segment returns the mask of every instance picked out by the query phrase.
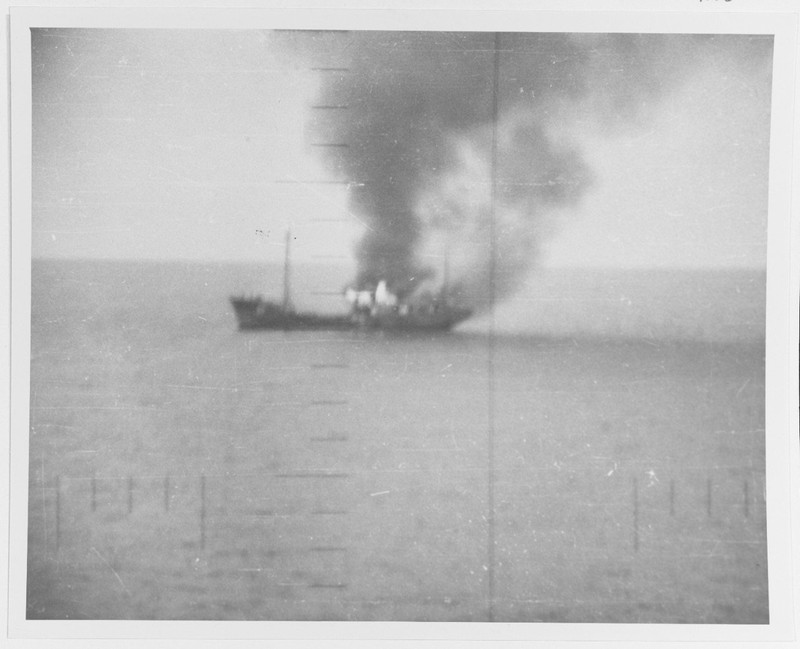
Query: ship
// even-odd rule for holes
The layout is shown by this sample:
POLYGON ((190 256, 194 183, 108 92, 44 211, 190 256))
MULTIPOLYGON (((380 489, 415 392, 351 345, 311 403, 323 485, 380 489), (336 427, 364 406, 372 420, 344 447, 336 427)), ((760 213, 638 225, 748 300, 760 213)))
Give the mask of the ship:
MULTIPOLYGON (((292 306, 289 291, 289 252, 290 236, 287 231, 284 268, 284 295, 281 304, 261 298, 235 297, 231 299, 241 329, 368 329, 405 332, 448 331, 471 316, 473 312, 471 308, 454 303, 448 281, 448 262, 446 253, 442 287, 435 293, 428 291, 414 291, 408 296, 401 297, 393 293, 385 280, 380 280, 377 285, 346 289, 343 294, 350 306, 349 314, 332 316, 296 312, 292 306)), ((491 282, 494 283, 495 265, 495 242, 494 199, 497 189, 496 173, 500 35, 496 33, 494 39, 494 65, 492 110, 491 115, 493 126, 492 134, 493 150, 491 172, 492 217, 490 221, 490 248, 492 252, 490 271, 491 282)))
POLYGON ((412 300, 401 300, 391 293, 383 280, 374 288, 359 290, 348 288, 344 291, 344 297, 350 305, 349 314, 331 315, 296 311, 292 303, 290 285, 290 251, 291 233, 287 231, 286 236, 283 275, 283 297, 280 302, 269 300, 261 296, 235 296, 230 298, 240 330, 328 330, 365 329, 412 332, 437 331, 447 331, 473 314, 471 309, 452 305, 447 297, 446 272, 444 285, 436 296, 426 292, 412 300))

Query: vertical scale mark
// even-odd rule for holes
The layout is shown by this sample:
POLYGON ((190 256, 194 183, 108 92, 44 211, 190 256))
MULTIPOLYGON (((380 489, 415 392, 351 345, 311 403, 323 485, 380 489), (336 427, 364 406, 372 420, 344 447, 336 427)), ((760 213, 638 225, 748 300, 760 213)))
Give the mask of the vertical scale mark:
POLYGON ((712 516, 712 487, 713 487, 711 478, 709 477, 707 480, 707 489, 706 498, 707 514, 709 518, 712 516))
POLYGON ((634 552, 638 552, 640 543, 639 538, 639 505, 638 484, 638 480, 634 475, 633 482, 633 540, 634 552))
POLYGON ((744 510, 744 514, 745 518, 749 518, 749 499, 750 501, 749 492, 749 484, 746 478, 743 482, 743 494, 744 510))
POLYGON ((489 395, 487 412, 488 426, 488 550, 487 554, 488 606, 488 618, 491 623, 495 620, 495 581, 494 577, 495 555, 495 462, 494 436, 495 414, 494 402, 495 396, 495 375, 494 371, 495 353, 495 317, 494 308, 496 284, 496 211, 498 135, 499 54, 500 32, 495 32, 494 36, 492 101, 491 108, 492 130, 490 204, 489 235, 490 233, 489 291, 490 329, 489 333, 487 378, 489 395))
POLYGON ((670 516, 675 516, 675 484, 674 479, 671 479, 669 489, 669 508, 670 516))
POLYGON ((200 475, 200 545, 201 550, 205 550, 206 535, 205 526, 206 508, 206 504, 205 500, 206 496, 206 480, 205 475, 200 475))
POLYGON ((40 477, 42 509, 42 521, 44 536, 45 548, 49 548, 48 539, 48 524, 47 509, 46 486, 45 477, 44 456, 43 452, 40 459, 41 461, 40 477))
POLYGON ((60 532, 61 504, 60 475, 56 476, 55 491, 55 539, 56 551, 58 551, 60 547, 60 532))

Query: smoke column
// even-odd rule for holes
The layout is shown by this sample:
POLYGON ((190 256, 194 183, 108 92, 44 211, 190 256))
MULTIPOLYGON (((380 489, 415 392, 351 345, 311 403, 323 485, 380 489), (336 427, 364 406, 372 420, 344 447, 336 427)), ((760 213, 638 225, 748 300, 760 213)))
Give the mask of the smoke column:
POLYGON ((742 58, 749 54, 740 37, 653 35, 502 34, 496 49, 494 33, 352 32, 347 38, 347 67, 328 69, 321 88, 322 100, 346 102, 344 116, 331 122, 327 138, 340 145, 329 150, 330 167, 351 182, 350 207, 367 226, 357 251, 359 289, 385 279, 391 289, 403 297, 441 282, 443 252, 451 259, 450 291, 476 309, 510 294, 526 276, 543 241, 584 194, 593 180, 576 144, 565 138, 570 123, 591 121, 604 130, 635 128, 658 97, 685 77, 696 55, 724 51, 731 38, 739 40, 735 50, 742 58), (497 123, 493 120, 495 56, 498 70, 497 123), (489 295, 488 268, 493 257, 495 266, 494 295, 489 295), (494 214, 494 250, 490 249, 489 226, 494 214), (492 165, 492 146, 496 146, 496 164, 492 165), (492 181, 496 188, 492 206, 492 181))

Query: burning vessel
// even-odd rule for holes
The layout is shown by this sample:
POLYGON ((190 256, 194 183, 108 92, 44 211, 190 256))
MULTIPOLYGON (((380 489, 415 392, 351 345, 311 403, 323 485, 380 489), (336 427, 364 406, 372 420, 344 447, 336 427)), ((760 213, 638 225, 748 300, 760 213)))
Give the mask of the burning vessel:
POLYGON ((290 290, 290 232, 286 232, 283 286, 283 298, 281 302, 272 301, 262 297, 235 296, 230 298, 241 330, 330 330, 363 328, 370 329, 416 331, 447 331, 473 314, 470 309, 449 304, 446 284, 436 295, 426 292, 410 300, 401 300, 389 290, 385 280, 380 281, 377 286, 359 290, 348 287, 343 295, 351 307, 348 315, 327 315, 296 311, 292 304, 290 290))
POLYGON ((356 290, 349 287, 344 294, 351 307, 351 320, 355 326, 379 329, 414 331, 419 330, 436 330, 445 331, 472 316, 472 310, 451 304, 447 298, 447 287, 443 286, 437 295, 426 291, 409 300, 402 300, 388 289, 386 281, 382 279, 374 290, 356 290))

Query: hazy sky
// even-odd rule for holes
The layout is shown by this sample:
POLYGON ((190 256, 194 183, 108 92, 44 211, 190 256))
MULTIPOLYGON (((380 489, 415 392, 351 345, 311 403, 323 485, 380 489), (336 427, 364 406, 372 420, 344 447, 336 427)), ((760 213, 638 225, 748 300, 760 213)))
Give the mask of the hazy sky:
MULTIPOLYGON (((376 227, 369 209, 386 190, 421 210, 412 217, 426 223, 441 211, 453 224, 483 199, 471 194, 470 178, 481 187, 480 162, 489 150, 493 52, 469 53, 478 36, 439 38, 431 56, 420 55, 413 36, 363 43, 353 34, 308 34, 244 31, 108 30, 33 30, 33 256, 257 261, 280 258, 284 229, 291 224, 297 259, 353 259, 356 240, 376 227), (403 121, 386 126, 387 106, 399 103, 411 142, 429 143, 437 153, 409 159, 407 150, 381 155, 373 145, 405 138, 403 121), (397 164, 420 164, 415 180, 375 190, 328 181, 363 181, 348 174, 381 173, 396 184, 397 164), (449 83, 454 103, 440 92, 449 83), (329 123, 349 118, 347 129, 329 123), (330 75, 349 78, 337 86, 330 75), (398 101, 394 88, 408 90, 398 101)), ((575 188, 566 196, 509 197, 512 213, 536 210, 546 215, 532 236, 541 250, 538 261, 549 265, 626 267, 765 266, 772 41, 770 37, 653 37, 607 41, 601 36, 512 39, 500 59, 502 141, 497 152, 503 160, 523 156, 524 165, 501 162, 507 176, 575 188), (525 149, 513 141, 521 132, 530 142, 525 149)))

